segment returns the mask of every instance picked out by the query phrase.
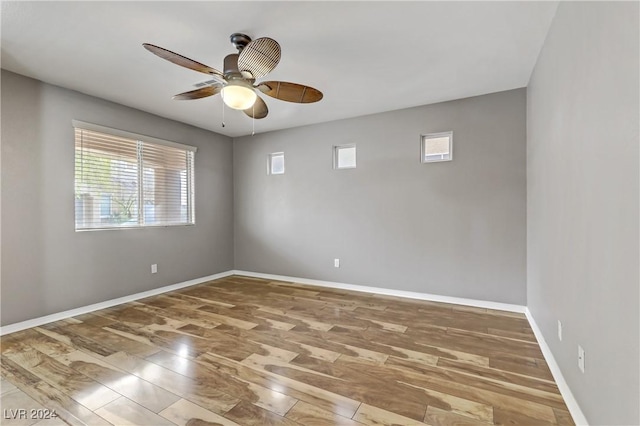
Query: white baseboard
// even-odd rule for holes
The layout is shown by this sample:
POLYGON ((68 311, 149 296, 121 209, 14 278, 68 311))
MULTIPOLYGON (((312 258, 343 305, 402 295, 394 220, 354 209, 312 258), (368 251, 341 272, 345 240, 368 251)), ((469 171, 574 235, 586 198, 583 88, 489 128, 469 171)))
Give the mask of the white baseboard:
POLYGON ((166 286, 151 290, 130 295, 69 310, 4 326, 0 328, 0 336, 8 334, 60 320, 106 308, 136 300, 176 290, 232 275, 234 271, 227 271, 220 273, 211 275, 166 286))
POLYGON ((527 306, 525 310, 525 314, 530 324, 546 361, 550 369, 554 379, 567 406, 571 414, 576 425, 588 425, 586 418, 562 374, 559 366, 556 361, 550 348, 546 342, 541 331, 527 306))
POLYGON ((261 273, 239 270, 233 270, 233 274, 273 280, 286 281, 319 286, 324 287, 341 289, 385 295, 440 302, 461 305, 506 311, 521 313, 525 312, 526 307, 521 305, 512 304, 446 296, 392 289, 326 281, 288 276, 261 273))

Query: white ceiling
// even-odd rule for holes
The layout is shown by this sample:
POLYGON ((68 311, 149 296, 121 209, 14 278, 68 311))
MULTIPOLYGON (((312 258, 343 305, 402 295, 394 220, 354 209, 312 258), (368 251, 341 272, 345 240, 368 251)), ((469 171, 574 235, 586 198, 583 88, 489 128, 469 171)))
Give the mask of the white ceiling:
POLYGON ((207 80, 207 75, 176 66, 149 53, 141 45, 146 42, 158 45, 221 70, 223 57, 236 51, 229 41, 230 33, 243 32, 254 38, 266 36, 276 39, 283 49, 279 66, 265 79, 289 81, 316 87, 325 94, 319 103, 300 105, 265 97, 270 112, 267 118, 255 121, 256 133, 404 108, 517 88, 526 86, 557 6, 557 2, 158 2, 2 2, 1 66, 11 71, 230 136, 251 134, 252 120, 241 112, 227 109, 225 113, 226 128, 221 127, 222 103, 219 96, 189 101, 175 101, 170 98, 175 94, 194 89, 193 84, 207 80))

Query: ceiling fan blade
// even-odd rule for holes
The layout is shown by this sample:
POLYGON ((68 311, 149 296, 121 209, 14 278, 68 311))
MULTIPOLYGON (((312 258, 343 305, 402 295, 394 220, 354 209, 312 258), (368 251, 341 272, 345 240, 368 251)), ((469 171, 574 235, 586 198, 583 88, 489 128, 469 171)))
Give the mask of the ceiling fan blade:
POLYGON ((219 94, 223 86, 219 85, 213 85, 190 91, 178 94, 172 97, 175 100, 189 100, 198 99, 219 94))
POLYGON ((144 48, 158 56, 168 61, 181 66, 200 72, 211 75, 223 76, 222 72, 203 64, 168 50, 148 43, 143 43, 144 48))
POLYGON ((268 109, 266 104, 263 99, 258 96, 253 107, 244 110, 244 113, 250 117, 257 119, 261 119, 266 117, 268 113, 268 109))
POLYGON ((294 83, 275 81, 268 81, 258 84, 256 87, 263 93, 274 98, 290 102, 301 103, 311 103, 320 101, 323 97, 323 93, 314 88, 307 86, 294 83))
POLYGON ((243 48, 238 57, 238 69, 241 71, 249 71, 255 80, 266 75, 274 69, 279 62, 281 55, 281 49, 279 44, 274 40, 270 38, 264 37, 252 41, 243 48))

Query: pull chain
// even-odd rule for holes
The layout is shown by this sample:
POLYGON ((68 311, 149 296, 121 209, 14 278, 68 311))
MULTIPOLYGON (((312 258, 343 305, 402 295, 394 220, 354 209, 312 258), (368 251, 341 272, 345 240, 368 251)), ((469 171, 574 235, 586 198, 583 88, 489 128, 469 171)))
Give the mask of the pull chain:
POLYGON ((225 109, 224 96, 224 92, 222 92, 221 95, 223 101, 222 104, 222 126, 224 129, 225 125, 225 109))
POLYGON ((254 105, 252 107, 252 136, 256 135, 255 134, 255 102, 254 105))

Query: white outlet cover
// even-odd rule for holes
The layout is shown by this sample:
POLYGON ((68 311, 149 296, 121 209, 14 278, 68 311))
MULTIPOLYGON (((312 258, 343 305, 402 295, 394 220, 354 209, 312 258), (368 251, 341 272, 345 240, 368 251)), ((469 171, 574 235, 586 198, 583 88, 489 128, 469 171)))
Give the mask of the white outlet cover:
POLYGON ((336 259, 338 258, 334 259, 334 266, 335 268, 339 268, 340 266, 340 259, 336 259))
POLYGON ((152 264, 151 267, 151 273, 157 273, 157 264, 152 264))
POLYGON ((562 340, 562 324, 560 320, 558 320, 558 337, 561 342, 562 340))
POLYGON ((584 373, 585 371, 585 353, 584 349, 580 346, 578 346, 578 365, 581 372, 584 373))

